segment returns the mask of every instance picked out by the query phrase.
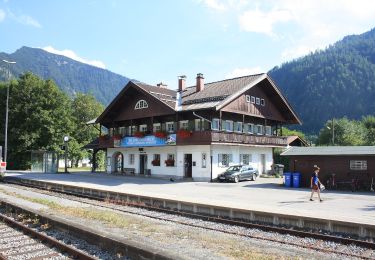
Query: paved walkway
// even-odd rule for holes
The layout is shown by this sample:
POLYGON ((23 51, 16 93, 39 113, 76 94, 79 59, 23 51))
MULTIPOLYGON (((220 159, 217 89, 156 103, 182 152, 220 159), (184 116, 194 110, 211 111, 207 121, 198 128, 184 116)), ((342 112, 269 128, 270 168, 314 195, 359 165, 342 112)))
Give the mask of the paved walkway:
POLYGON ((179 182, 172 182, 165 180, 127 176, 115 176, 104 174, 81 173, 61 174, 44 174, 20 172, 10 172, 5 175, 50 182, 121 192, 155 197, 222 206, 276 213, 297 215, 369 224, 375 225, 375 193, 366 192, 362 193, 356 193, 339 191, 324 191, 321 196, 324 201, 320 203, 316 196, 313 202, 309 201, 310 190, 302 188, 286 188, 282 186, 282 179, 258 178, 255 182, 249 181, 237 183, 179 182))

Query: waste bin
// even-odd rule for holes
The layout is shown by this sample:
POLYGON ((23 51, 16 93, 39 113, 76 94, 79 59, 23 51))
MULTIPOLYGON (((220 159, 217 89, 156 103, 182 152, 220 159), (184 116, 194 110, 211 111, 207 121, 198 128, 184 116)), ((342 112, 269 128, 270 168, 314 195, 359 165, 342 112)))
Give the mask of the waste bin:
POLYGON ((292 183, 292 174, 288 172, 284 173, 284 186, 287 187, 291 187, 292 183))
POLYGON ((293 187, 298 188, 300 187, 301 174, 297 172, 296 172, 292 174, 293 176, 293 187))
POLYGON ((273 173, 277 175, 277 174, 281 176, 282 174, 283 176, 284 166, 285 165, 279 164, 273 164, 272 167, 273 173))

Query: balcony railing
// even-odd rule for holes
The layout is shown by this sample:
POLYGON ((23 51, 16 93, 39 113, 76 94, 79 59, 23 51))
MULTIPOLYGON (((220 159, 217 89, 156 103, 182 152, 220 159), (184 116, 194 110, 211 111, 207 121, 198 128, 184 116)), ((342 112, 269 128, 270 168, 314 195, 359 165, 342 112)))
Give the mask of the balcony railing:
POLYGON ((247 144, 271 146, 287 146, 287 138, 285 137, 276 136, 258 135, 252 135, 239 133, 217 132, 213 132, 211 133, 212 139, 211 137, 212 142, 235 143, 247 144))
MULTIPOLYGON (((191 131, 191 135, 189 136, 182 137, 177 134, 176 145, 209 145, 212 143, 223 143, 246 144, 264 146, 277 146, 282 147, 287 146, 287 138, 279 136, 257 135, 252 135, 248 134, 231 132, 211 131, 191 131)), ((99 147, 105 148, 116 147, 120 147, 121 141, 121 137, 117 136, 100 136, 99 139, 99 147)))

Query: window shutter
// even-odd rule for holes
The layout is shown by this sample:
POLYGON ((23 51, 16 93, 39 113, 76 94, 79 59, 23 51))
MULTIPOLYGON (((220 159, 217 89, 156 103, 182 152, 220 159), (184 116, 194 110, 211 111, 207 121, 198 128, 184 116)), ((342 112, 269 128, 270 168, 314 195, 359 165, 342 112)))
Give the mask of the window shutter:
POLYGON ((231 163, 233 162, 233 155, 232 154, 228 154, 228 159, 229 157, 228 162, 231 163))
POLYGON ((223 160, 222 156, 223 158, 222 154, 218 154, 218 166, 222 166, 222 158, 223 160))
POLYGON ((166 131, 166 123, 161 123, 161 129, 162 131, 166 131))
POLYGON ((209 128, 209 122, 205 120, 203 120, 202 123, 202 128, 203 126, 202 130, 208 130, 209 128))
POLYGON ((195 121, 193 120, 189 120, 188 123, 188 130, 193 131, 195 130, 195 121))
POLYGON ((174 126, 174 132, 178 131, 177 130, 177 122, 173 122, 174 126))

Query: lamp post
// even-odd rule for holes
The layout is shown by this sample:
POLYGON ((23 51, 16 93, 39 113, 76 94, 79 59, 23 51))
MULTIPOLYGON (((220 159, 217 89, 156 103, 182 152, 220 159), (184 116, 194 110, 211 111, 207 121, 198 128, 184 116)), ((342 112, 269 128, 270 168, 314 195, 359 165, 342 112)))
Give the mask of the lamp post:
POLYGON ((68 157, 67 159, 68 151, 68 146, 69 136, 64 136, 64 140, 65 152, 65 173, 68 173, 67 167, 67 163, 68 159, 67 161, 68 157))
POLYGON ((7 86, 6 106, 6 110, 5 127, 5 132, 4 149, 4 162, 7 162, 7 143, 8 135, 7 137, 8 123, 8 119, 9 101, 9 97, 10 79, 10 65, 12 64, 16 64, 16 62, 14 61, 8 61, 3 59, 2 61, 7 64, 8 70, 8 77, 9 83, 7 86))
POLYGON ((332 118, 331 123, 331 127, 327 126, 327 129, 332 130, 332 144, 334 147, 335 143, 335 139, 334 124, 334 118, 332 118))

